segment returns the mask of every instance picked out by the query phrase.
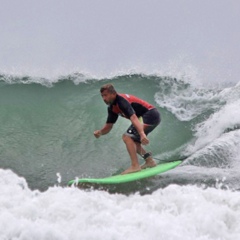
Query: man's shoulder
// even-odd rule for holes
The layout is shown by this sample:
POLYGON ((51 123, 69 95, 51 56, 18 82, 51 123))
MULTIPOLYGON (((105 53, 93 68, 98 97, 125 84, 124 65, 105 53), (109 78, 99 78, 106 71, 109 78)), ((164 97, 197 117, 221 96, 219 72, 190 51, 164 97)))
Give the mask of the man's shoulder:
POLYGON ((116 104, 121 107, 121 106, 123 107, 129 104, 130 104, 130 99, 128 94, 124 94, 120 93, 122 94, 118 94, 116 100, 116 104))
POLYGON ((132 97, 132 95, 125 93, 119 93, 116 95, 120 98, 126 99, 132 97))

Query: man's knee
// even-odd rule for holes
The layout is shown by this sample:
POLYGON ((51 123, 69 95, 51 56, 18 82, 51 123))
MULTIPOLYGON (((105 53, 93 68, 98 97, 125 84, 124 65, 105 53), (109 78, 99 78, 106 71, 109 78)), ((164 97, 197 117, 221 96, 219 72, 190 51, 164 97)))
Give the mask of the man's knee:
POLYGON ((131 141, 131 137, 125 134, 123 134, 122 137, 122 139, 125 143, 129 141, 130 139, 131 141))

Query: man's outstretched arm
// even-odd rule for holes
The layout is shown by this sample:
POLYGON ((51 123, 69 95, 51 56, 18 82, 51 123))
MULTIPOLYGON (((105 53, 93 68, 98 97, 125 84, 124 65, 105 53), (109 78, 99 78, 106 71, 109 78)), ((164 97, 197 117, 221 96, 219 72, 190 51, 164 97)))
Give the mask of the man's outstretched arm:
POLYGON ((106 123, 102 129, 94 131, 94 135, 97 139, 98 138, 102 135, 104 135, 110 132, 113 126, 113 124, 111 123, 106 123))

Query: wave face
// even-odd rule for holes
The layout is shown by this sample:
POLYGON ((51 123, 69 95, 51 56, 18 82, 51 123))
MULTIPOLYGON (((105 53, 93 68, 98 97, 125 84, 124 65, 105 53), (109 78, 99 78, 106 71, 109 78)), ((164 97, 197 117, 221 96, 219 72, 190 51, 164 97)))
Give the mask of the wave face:
MULTIPOLYGON (((129 158, 121 139, 121 135, 131 123, 124 119, 119 119, 111 133, 97 140, 93 136, 93 131, 102 127, 106 120, 107 109, 99 93, 100 86, 108 82, 112 82, 118 91, 135 95, 140 97, 155 105, 161 113, 162 121, 160 125, 150 136, 151 143, 148 148, 157 159, 164 160, 176 159, 184 155, 191 156, 185 165, 200 165, 206 169, 200 170, 199 174, 215 167, 220 171, 228 170, 234 171, 233 166, 237 165, 239 128, 240 116, 238 107, 240 91, 239 84, 226 87, 211 88, 197 87, 190 83, 174 78, 152 75, 126 75, 118 76, 108 79, 89 79, 81 74, 74 74, 51 81, 46 79, 37 79, 29 77, 1 76, 0 96, 1 100, 1 125, 0 129, 1 151, 1 167, 11 169, 20 175, 25 177, 31 188, 45 190, 56 183, 56 172, 61 174, 62 184, 77 176, 93 176, 97 177, 110 175, 114 172, 129 167, 129 158)), ((235 176, 232 172, 233 181, 229 180, 231 185, 235 186, 235 176)), ((164 181, 161 181, 160 185, 155 187, 162 187, 164 181)), ((212 178, 210 173, 208 178, 212 178)))
POLYGON ((240 66, 239 0, 217 1, 71 1, 58 0, 44 1, 1 1, 0 12, 0 219, 0 240, 20 240, 36 239, 40 240, 117 239, 210 240, 240 240, 240 210, 239 206, 240 158, 240 115, 239 111, 240 97, 240 66), (66 187, 67 182, 78 177, 103 177, 120 172, 129 167, 130 160, 121 137, 130 124, 126 119, 120 118, 110 133, 98 139, 94 138, 93 131, 102 127, 106 120, 107 111, 98 89, 107 82, 113 83, 119 92, 133 94, 154 104, 160 111, 163 122, 149 135, 150 143, 147 148, 159 162, 175 160, 183 156, 189 156, 181 165, 170 171, 148 179, 121 185, 81 189, 66 187))
POLYGON ((237 239, 240 235, 239 217, 240 213, 239 204, 239 153, 240 121, 239 106, 240 84, 231 84, 215 87, 198 85, 187 80, 155 75, 129 74, 100 79, 88 77, 79 73, 74 74, 53 79, 25 76, 1 75, 0 84, 0 144, 1 148, 0 155, 0 179, 2 192, 1 199, 0 235, 2 239, 31 239, 35 238, 42 239, 78 239, 80 234, 85 239, 132 239, 136 238, 141 239, 164 237, 164 239, 172 239, 174 231, 174 239, 181 239, 186 236, 190 239, 237 239), (162 121, 159 127, 149 135, 150 143, 147 149, 152 152, 157 161, 169 161, 177 159, 181 156, 190 156, 180 166, 166 173, 147 179, 135 182, 102 188, 91 188, 83 190, 66 187, 68 181, 78 177, 104 177, 123 170, 129 166, 130 161, 121 137, 131 122, 120 117, 111 132, 99 139, 94 138, 93 131, 102 127, 106 120, 107 109, 99 93, 100 86, 109 82, 113 83, 118 92, 133 94, 142 98, 155 105, 161 113, 162 121), (186 234, 185 229, 186 222, 190 223, 186 234), (169 227, 171 232, 164 231, 169 227), (146 226, 146 222, 152 223, 146 226))

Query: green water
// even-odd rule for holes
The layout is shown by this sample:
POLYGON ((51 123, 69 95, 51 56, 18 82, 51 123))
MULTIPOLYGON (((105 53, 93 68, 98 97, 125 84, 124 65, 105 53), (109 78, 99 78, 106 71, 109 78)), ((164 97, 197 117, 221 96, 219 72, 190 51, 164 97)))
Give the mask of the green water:
POLYGON ((63 80, 49 87, 34 83, 28 84, 19 83, 15 84, 2 84, 0 88, 0 123, 0 145, 1 167, 13 169, 17 174, 25 177, 31 188, 43 190, 57 183, 57 172, 61 175, 61 184, 65 185, 69 180, 77 176, 88 177, 103 177, 108 176, 120 169, 129 167, 130 161, 121 137, 130 124, 128 120, 120 118, 108 135, 95 139, 93 135, 94 130, 101 128, 106 121, 107 107, 100 97, 99 90, 100 86, 111 81, 119 92, 132 94, 142 98, 158 107, 161 113, 162 123, 149 135, 150 145, 146 148, 156 156, 166 155, 168 159, 180 156, 182 147, 192 138, 191 122, 181 122, 175 116, 165 109, 160 108, 154 99, 154 95, 159 91, 159 77, 149 77, 138 75, 131 75, 97 81, 91 80, 84 83, 75 84, 69 80, 63 80))

